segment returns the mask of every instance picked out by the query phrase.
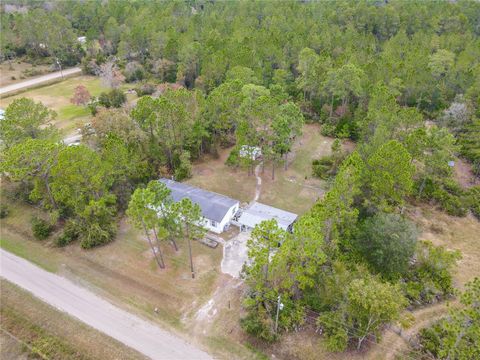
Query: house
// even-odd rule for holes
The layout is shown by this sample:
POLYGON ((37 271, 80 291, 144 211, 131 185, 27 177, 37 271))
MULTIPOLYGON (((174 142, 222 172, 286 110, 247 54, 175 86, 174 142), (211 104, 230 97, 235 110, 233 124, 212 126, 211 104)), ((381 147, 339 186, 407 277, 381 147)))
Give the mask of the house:
POLYGON ((263 221, 268 220, 275 219, 279 227, 286 231, 291 232, 294 224, 298 216, 296 214, 264 204, 255 201, 251 206, 243 210, 236 220, 237 223, 240 224, 242 231, 250 230, 263 221))
POLYGON ((239 208, 239 201, 235 200, 223 195, 208 191, 189 185, 164 178, 158 180, 165 184, 171 192, 172 199, 177 202, 184 198, 188 198, 194 203, 200 206, 204 219, 203 226, 208 230, 218 234, 227 230, 233 217, 237 212, 239 208))
POLYGON ((239 155, 242 158, 250 158, 251 160, 255 160, 259 159, 262 155, 261 148, 256 146, 244 145, 240 146, 239 155))
POLYGON ((4 118, 5 110, 4 110, 0 108, 0 120, 3 120, 4 118))

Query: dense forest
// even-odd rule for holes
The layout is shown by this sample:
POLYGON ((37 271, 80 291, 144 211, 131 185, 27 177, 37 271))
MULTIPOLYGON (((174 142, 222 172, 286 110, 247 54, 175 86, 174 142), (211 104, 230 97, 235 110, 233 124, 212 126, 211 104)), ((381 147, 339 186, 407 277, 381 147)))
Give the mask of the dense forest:
MULTIPOLYGON (((66 228, 57 242, 61 247, 78 238, 85 249, 114 239, 118 214, 126 212, 145 233, 165 233, 174 246, 176 236, 191 238, 199 213, 191 204, 174 205, 167 200, 166 189, 155 181, 161 174, 181 180, 191 176, 191 161, 234 145, 227 164, 251 171, 257 160, 239 157, 241 147, 259 147, 275 178, 275 168, 283 165, 305 122, 319 122, 323 135, 356 142, 353 153, 341 152, 337 141, 332 156, 313 161, 312 174, 330 180, 329 191, 297 223, 292 234, 279 229, 273 220, 254 228, 248 247, 251 264, 245 268, 244 278, 249 290, 244 304, 247 315, 240 320, 244 331, 267 342, 279 340, 282 332, 298 329, 313 312, 331 351, 343 351, 378 339, 385 324, 401 319, 402 311, 448 298, 454 294, 451 272, 461 255, 419 239, 419 231, 405 213, 407 204, 429 202, 456 217, 471 213, 480 219, 480 186, 462 188, 453 177, 452 165, 459 157, 468 162, 475 176, 480 177, 480 3, 475 1, 233 1, 58 1, 4 1, 1 14, 1 56, 5 62, 22 57, 31 62, 68 66, 80 64, 85 73, 99 76, 112 89, 93 101, 79 88, 76 102, 90 106, 94 119, 84 131, 85 146, 67 147, 58 142, 58 132, 47 124, 57 115, 40 104, 27 99, 15 100, 6 110, 0 129, 4 149, 0 169, 18 184, 19 197, 43 206, 66 228), (177 220, 155 219, 150 208, 153 203, 184 219, 191 218, 183 229, 176 228, 177 220), (134 106, 123 106, 126 98, 118 88, 122 82, 130 83, 140 97, 134 106), (79 36, 87 36, 84 44, 77 42, 79 36), (284 308, 278 316, 280 298, 284 308)), ((462 298, 465 308, 421 333, 423 347, 419 356, 469 360, 479 357, 478 280, 471 283, 462 298)), ((51 225, 35 222, 40 233, 51 225)))

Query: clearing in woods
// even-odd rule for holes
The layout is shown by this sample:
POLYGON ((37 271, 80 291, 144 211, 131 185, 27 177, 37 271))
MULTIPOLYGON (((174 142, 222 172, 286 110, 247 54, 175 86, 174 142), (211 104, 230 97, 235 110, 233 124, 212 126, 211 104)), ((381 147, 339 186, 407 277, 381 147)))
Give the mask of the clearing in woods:
MULTIPOLYGON (((303 130, 303 134, 295 143, 292 151, 288 156, 288 169, 284 170, 282 164, 275 169, 275 181, 271 175, 272 168, 269 163, 258 167, 261 180, 261 191, 258 201, 276 207, 299 214, 306 212, 324 193, 328 186, 328 182, 312 177, 312 160, 331 154, 331 146, 334 139, 321 135, 319 124, 306 124, 303 130)), ((254 175, 248 175, 246 169, 227 166, 225 162, 232 148, 221 150, 218 158, 207 157, 193 165, 193 177, 186 182, 199 187, 235 198, 245 203, 249 202, 255 197, 256 179, 254 175)), ((343 146, 345 150, 351 150, 351 143, 345 142, 343 146)))

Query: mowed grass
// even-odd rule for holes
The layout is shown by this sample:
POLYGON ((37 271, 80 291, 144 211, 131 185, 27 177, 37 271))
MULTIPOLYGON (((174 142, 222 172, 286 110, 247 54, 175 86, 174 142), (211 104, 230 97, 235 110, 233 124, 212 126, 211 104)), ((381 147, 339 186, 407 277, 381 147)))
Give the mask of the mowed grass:
POLYGON ((6 345, 0 347, 0 358, 4 359, 23 358, 37 358, 39 354, 49 359, 145 359, 142 355, 107 336, 95 330, 46 304, 22 289, 4 280, 0 280, 1 292, 0 296, 1 330, 0 336, 1 342, 6 345))
POLYGON ((7 97, 0 99, 0 107, 5 108, 16 99, 24 97, 30 98, 37 102, 41 102, 49 108, 57 112, 57 117, 53 123, 57 128, 61 129, 64 135, 68 135, 76 128, 91 120, 91 115, 89 109, 83 106, 74 105, 70 101, 74 94, 74 90, 77 86, 82 85, 86 87, 92 96, 98 96, 101 92, 109 90, 103 87, 99 78, 91 76, 77 76, 52 84, 32 89, 13 96, 7 97))
MULTIPOLYGON (((272 181, 272 164, 266 163, 264 169, 260 171, 262 183, 259 201, 263 203, 300 214, 306 212, 324 193, 328 186, 326 182, 312 177, 312 169, 311 165, 313 160, 331 154, 331 146, 334 139, 325 137, 320 134, 320 126, 313 124, 307 124, 304 128, 303 135, 297 140, 289 156, 287 171, 283 166, 277 166, 275 172, 275 179, 272 181)), ((253 200, 255 193, 256 180, 254 175, 249 175, 246 169, 230 167, 224 164, 231 150, 225 148, 218 159, 206 158, 194 164, 193 169, 193 177, 186 182, 205 189, 223 194, 247 203, 253 200)))

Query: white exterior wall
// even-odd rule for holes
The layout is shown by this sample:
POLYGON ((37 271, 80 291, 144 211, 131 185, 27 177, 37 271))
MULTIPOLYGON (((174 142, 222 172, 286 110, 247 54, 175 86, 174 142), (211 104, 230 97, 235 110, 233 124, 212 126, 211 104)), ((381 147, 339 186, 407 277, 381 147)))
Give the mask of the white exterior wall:
POLYGON ((211 220, 206 218, 205 217, 204 222, 202 225, 208 230, 214 232, 218 234, 222 233, 224 230, 225 225, 226 225, 230 222, 237 211, 238 211, 239 207, 239 203, 234 204, 225 215, 221 222, 216 222, 216 226, 212 226, 212 224, 211 220))

